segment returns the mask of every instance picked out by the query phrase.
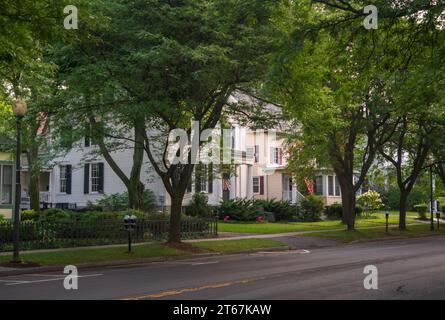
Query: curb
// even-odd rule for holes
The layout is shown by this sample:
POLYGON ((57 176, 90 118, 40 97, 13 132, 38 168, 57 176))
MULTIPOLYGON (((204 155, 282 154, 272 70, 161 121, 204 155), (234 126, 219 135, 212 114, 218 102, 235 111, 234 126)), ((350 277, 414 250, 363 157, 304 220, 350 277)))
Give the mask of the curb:
POLYGON ((445 234, 427 234, 425 235, 420 235, 411 237, 407 236, 397 236, 382 238, 373 239, 355 240, 350 242, 346 242, 343 244, 347 245, 352 244, 356 244, 372 242, 381 242, 395 240, 399 240, 416 239, 429 238, 441 236, 445 236, 445 234))
MULTIPOLYGON (((207 257, 232 255, 252 253, 263 251, 280 251, 293 250, 288 246, 282 246, 280 247, 275 247, 251 249, 230 253, 222 253, 218 252, 212 253, 203 253, 177 256, 163 257, 158 257, 129 260, 120 260, 95 263, 80 263, 75 266, 80 270, 86 270, 102 268, 138 267, 154 263, 198 259, 207 257)), ((4 271, 0 271, 0 278, 3 277, 27 274, 51 272, 56 272, 58 271, 63 272, 64 266, 46 266, 22 269, 16 269, 4 271)))

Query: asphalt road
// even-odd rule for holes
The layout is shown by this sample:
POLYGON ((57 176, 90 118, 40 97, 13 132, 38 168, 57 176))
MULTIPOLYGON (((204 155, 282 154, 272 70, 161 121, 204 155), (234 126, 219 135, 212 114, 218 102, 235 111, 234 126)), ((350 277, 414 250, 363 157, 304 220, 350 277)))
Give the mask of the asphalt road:
POLYGON ((266 252, 192 259, 116 269, 90 270, 79 273, 78 290, 65 290, 63 286, 63 274, 36 274, 0 278, 0 299, 430 299, 445 299, 445 237, 432 237, 427 238, 365 243, 327 248, 278 252, 266 252), (378 269, 378 290, 366 290, 363 285, 363 281, 366 276, 363 271, 366 265, 375 265, 378 269))

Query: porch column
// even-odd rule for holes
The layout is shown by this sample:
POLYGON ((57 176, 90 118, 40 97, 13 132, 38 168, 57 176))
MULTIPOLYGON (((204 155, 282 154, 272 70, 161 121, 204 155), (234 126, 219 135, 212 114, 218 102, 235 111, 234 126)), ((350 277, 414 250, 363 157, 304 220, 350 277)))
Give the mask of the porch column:
POLYGON ((248 199, 252 199, 253 197, 253 176, 252 178, 253 170, 253 166, 251 165, 247 165, 247 181, 246 185, 247 189, 247 193, 246 194, 248 199))
POLYGON ((292 179, 292 185, 291 202, 292 204, 296 204, 297 202, 297 186, 295 182, 294 183, 294 179, 292 179))

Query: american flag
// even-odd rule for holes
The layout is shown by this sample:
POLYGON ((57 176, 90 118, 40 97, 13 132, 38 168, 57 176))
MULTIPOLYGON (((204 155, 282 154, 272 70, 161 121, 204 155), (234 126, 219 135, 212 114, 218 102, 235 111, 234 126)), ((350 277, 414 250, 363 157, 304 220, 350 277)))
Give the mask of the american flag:
POLYGON ((230 191, 231 187, 231 183, 230 179, 225 179, 224 184, 224 190, 230 191))

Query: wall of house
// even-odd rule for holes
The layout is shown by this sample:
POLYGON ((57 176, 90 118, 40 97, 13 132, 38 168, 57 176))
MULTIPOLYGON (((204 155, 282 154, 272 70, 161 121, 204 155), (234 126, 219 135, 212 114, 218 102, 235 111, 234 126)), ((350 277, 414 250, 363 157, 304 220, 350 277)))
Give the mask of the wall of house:
POLYGON ((10 219, 12 216, 12 209, 8 208, 0 208, 0 214, 4 216, 6 219, 10 219))
MULTIPOLYGON (((103 194, 84 194, 84 167, 85 163, 95 163, 100 162, 104 163, 104 194, 122 193, 127 191, 125 185, 108 164, 101 156, 94 156, 90 154, 94 150, 95 146, 84 148, 78 146, 66 155, 55 160, 55 165, 51 175, 51 202, 56 203, 76 203, 78 207, 85 207, 89 201, 93 203, 103 197, 103 194), (60 193, 60 165, 68 165, 72 165, 72 190, 71 194, 60 193)), ((164 195, 164 188, 161 181, 151 168, 148 159, 144 159, 144 163, 141 175, 141 180, 144 184, 146 188, 152 190, 155 194, 157 200, 164 195)), ((133 161, 132 156, 132 150, 125 151, 113 152, 111 155, 118 165, 128 177, 130 174, 133 161)))
POLYGON ((11 161, 13 159, 13 155, 9 153, 1 152, 0 150, 0 161, 11 161))

